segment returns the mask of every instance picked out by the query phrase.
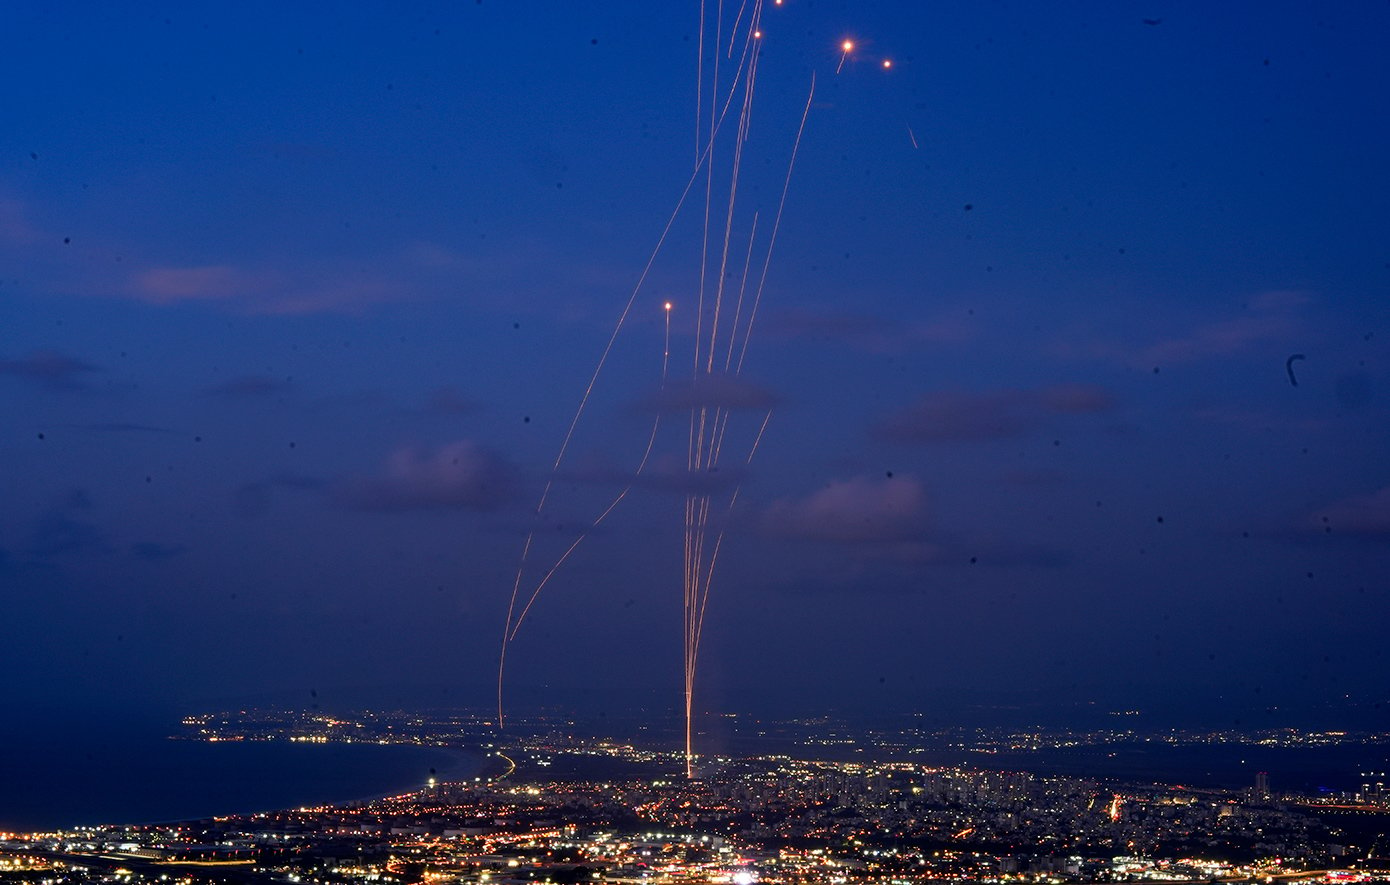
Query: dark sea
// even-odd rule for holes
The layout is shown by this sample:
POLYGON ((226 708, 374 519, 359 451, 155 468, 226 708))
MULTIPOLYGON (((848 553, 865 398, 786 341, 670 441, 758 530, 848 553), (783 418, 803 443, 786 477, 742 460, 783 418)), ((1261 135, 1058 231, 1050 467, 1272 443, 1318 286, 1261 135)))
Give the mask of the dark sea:
POLYGON ((203 742, 169 739, 178 724, 85 723, 81 725, 37 724, 23 731, 12 722, 0 726, 0 831, 31 832, 89 824, 169 821, 361 799, 403 792, 423 786, 429 777, 452 778, 473 777, 482 765, 481 756, 463 751, 392 745, 267 742, 203 742))
POLYGON ((1245 744, 1195 744, 1175 746, 1160 742, 1136 741, 1103 746, 1043 749, 1038 751, 990 753, 938 750, 903 757, 930 764, 966 765, 980 769, 1022 771, 1043 775, 1055 775, 1141 783, 1146 782, 1229 789, 1254 786, 1256 773, 1264 771, 1273 790, 1311 795, 1355 791, 1366 781, 1384 780, 1390 769, 1390 745, 1365 745, 1279 747, 1245 744))

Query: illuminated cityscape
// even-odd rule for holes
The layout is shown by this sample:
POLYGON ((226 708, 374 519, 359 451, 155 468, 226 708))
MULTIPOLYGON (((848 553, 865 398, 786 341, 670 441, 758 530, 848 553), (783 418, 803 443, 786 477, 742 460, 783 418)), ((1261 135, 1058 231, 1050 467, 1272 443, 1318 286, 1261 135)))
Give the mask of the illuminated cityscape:
MULTIPOLYGON (((1280 790, 1265 771, 1241 789, 1035 774, 990 768, 988 758, 1011 749, 1145 741, 1137 731, 939 732, 936 742, 918 747, 902 728, 893 737, 836 726, 837 739, 816 738, 825 721, 754 721, 753 731, 803 741, 798 753, 700 758, 697 779, 685 778, 685 753, 585 735, 592 730, 556 713, 517 718, 511 744, 493 744, 487 713, 241 711, 186 717, 177 738, 210 742, 387 743, 471 749, 483 755, 472 777, 433 777, 413 791, 378 799, 164 824, 83 827, 54 833, 5 834, 0 849, 0 880, 33 883, 378 883, 737 883, 1203 881, 1390 881, 1390 858, 1386 854, 1390 801, 1376 782, 1368 790, 1310 795, 1280 790), (939 765, 910 761, 915 752, 950 746, 980 755, 980 765, 939 765)), ((1227 732, 1170 734, 1172 742, 1284 747, 1339 744, 1384 750, 1390 734, 1303 733, 1285 728, 1276 734, 1227 732)))

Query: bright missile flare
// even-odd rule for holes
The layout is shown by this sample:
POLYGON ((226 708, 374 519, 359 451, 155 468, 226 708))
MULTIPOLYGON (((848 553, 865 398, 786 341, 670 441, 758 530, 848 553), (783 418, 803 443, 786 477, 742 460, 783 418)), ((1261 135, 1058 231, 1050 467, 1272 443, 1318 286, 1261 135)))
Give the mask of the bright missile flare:
POLYGON ((836 70, 837 76, 841 71, 850 51, 855 47, 853 41, 846 39, 841 43, 842 55, 836 70))
POLYGON ((884 59, 881 66, 885 69, 890 69, 893 65, 892 59, 884 59))
POLYGON ((666 311, 670 311, 674 305, 668 301, 664 303, 664 308, 666 311))

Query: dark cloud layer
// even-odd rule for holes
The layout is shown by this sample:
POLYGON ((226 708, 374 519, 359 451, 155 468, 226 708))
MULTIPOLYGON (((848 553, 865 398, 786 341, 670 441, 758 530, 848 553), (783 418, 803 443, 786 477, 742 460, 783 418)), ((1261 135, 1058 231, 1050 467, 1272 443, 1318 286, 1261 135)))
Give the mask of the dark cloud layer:
POLYGON ((171 428, 136 423, 120 422, 106 422, 102 423, 74 424, 68 426, 74 429, 105 433, 149 433, 166 434, 175 432, 171 428))
POLYGON ((108 552, 109 548, 104 532, 92 523, 75 519, 63 513, 53 513, 41 519, 32 532, 28 551, 31 556, 38 559, 50 559, 80 554, 108 552))
POLYGON ((919 482, 911 477, 876 479, 861 476, 834 482, 815 492, 799 498, 782 498, 771 503, 762 514, 762 529, 770 535, 797 539, 843 543, 866 543, 903 541, 920 537, 925 529, 924 492, 919 482))
POLYGON ((1336 533, 1378 537, 1390 539, 1390 486, 1371 493, 1344 498, 1318 510, 1307 522, 1316 532, 1330 530, 1336 533))
POLYGON ((591 458, 561 472, 560 477, 578 482, 646 489, 659 492, 686 495, 711 495, 727 492, 747 481, 750 472, 742 466, 719 466, 705 470, 689 470, 684 459, 679 459, 674 456, 663 456, 651 459, 640 474, 619 467, 606 459, 591 458))
POLYGON ((971 393, 950 391, 932 392, 879 424, 875 431, 880 437, 896 441, 914 443, 992 440, 1020 436, 1037 428, 1054 416, 1096 414, 1110 411, 1114 406, 1113 397, 1102 388, 1080 384, 1054 386, 1038 389, 1011 389, 971 393))
POLYGON ((689 411, 694 408, 720 408, 733 411, 771 409, 781 401, 774 393, 739 376, 720 374, 702 375, 695 379, 680 379, 669 381, 662 389, 649 394, 638 401, 635 406, 639 411, 668 413, 689 411))
POLYGON ((211 396, 228 399, 250 399, 286 393, 293 389, 293 382, 287 378, 282 379, 263 375, 248 375, 232 379, 209 388, 206 392, 211 396))
POLYGON ((378 476, 345 480, 332 488, 331 495, 339 503, 350 508, 386 512, 450 509, 495 510, 511 502, 517 494, 518 479, 516 468, 499 455, 466 439, 430 450, 406 446, 390 454, 384 474, 378 476))
POLYGON ((355 312, 369 305, 398 300, 407 296, 409 287, 402 282, 380 274, 375 268, 364 266, 345 272, 341 266, 317 268, 318 272, 306 271, 303 258, 280 267, 276 261, 265 266, 245 267, 234 264, 196 265, 165 265, 148 267, 134 274, 124 286, 126 296, 145 303, 165 307, 191 303, 218 304, 251 314, 298 315, 326 312, 355 312))
POLYGON ((425 406, 425 410, 432 413, 451 416, 466 414, 475 411, 478 407, 477 403, 455 388, 449 387, 441 387, 430 393, 425 406))
POLYGON ((841 311, 829 312, 798 308, 789 308, 772 313, 764 325, 766 332, 791 338, 804 338, 842 343, 870 353, 883 354, 899 353, 920 346, 959 344, 972 338, 972 331, 968 323, 950 318, 904 323, 866 314, 841 311))
POLYGON ((1263 292, 1247 301, 1243 315, 1202 323, 1184 335, 1153 343, 1139 351, 1138 360, 1139 365, 1181 363, 1231 355, 1248 349, 1258 344, 1288 337, 1298 329, 1297 312, 1309 299, 1305 293, 1285 290, 1263 292))
POLYGON ((17 359, 0 359, 0 375, 6 375, 55 390, 70 390, 86 388, 84 378, 99 370, 95 365, 71 356, 53 351, 35 351, 17 359))

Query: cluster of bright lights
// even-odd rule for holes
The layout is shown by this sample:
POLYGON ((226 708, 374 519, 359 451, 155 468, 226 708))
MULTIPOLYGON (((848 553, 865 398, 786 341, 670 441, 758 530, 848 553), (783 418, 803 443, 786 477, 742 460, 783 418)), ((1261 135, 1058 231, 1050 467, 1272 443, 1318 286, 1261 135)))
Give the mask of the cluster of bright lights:
MULTIPOLYGON (((857 47, 853 39, 845 38, 840 45, 841 52, 840 67, 837 67, 837 74, 845 61, 857 47)), ((883 70, 891 70, 894 66, 894 62, 891 58, 885 57, 879 62, 883 70)))

